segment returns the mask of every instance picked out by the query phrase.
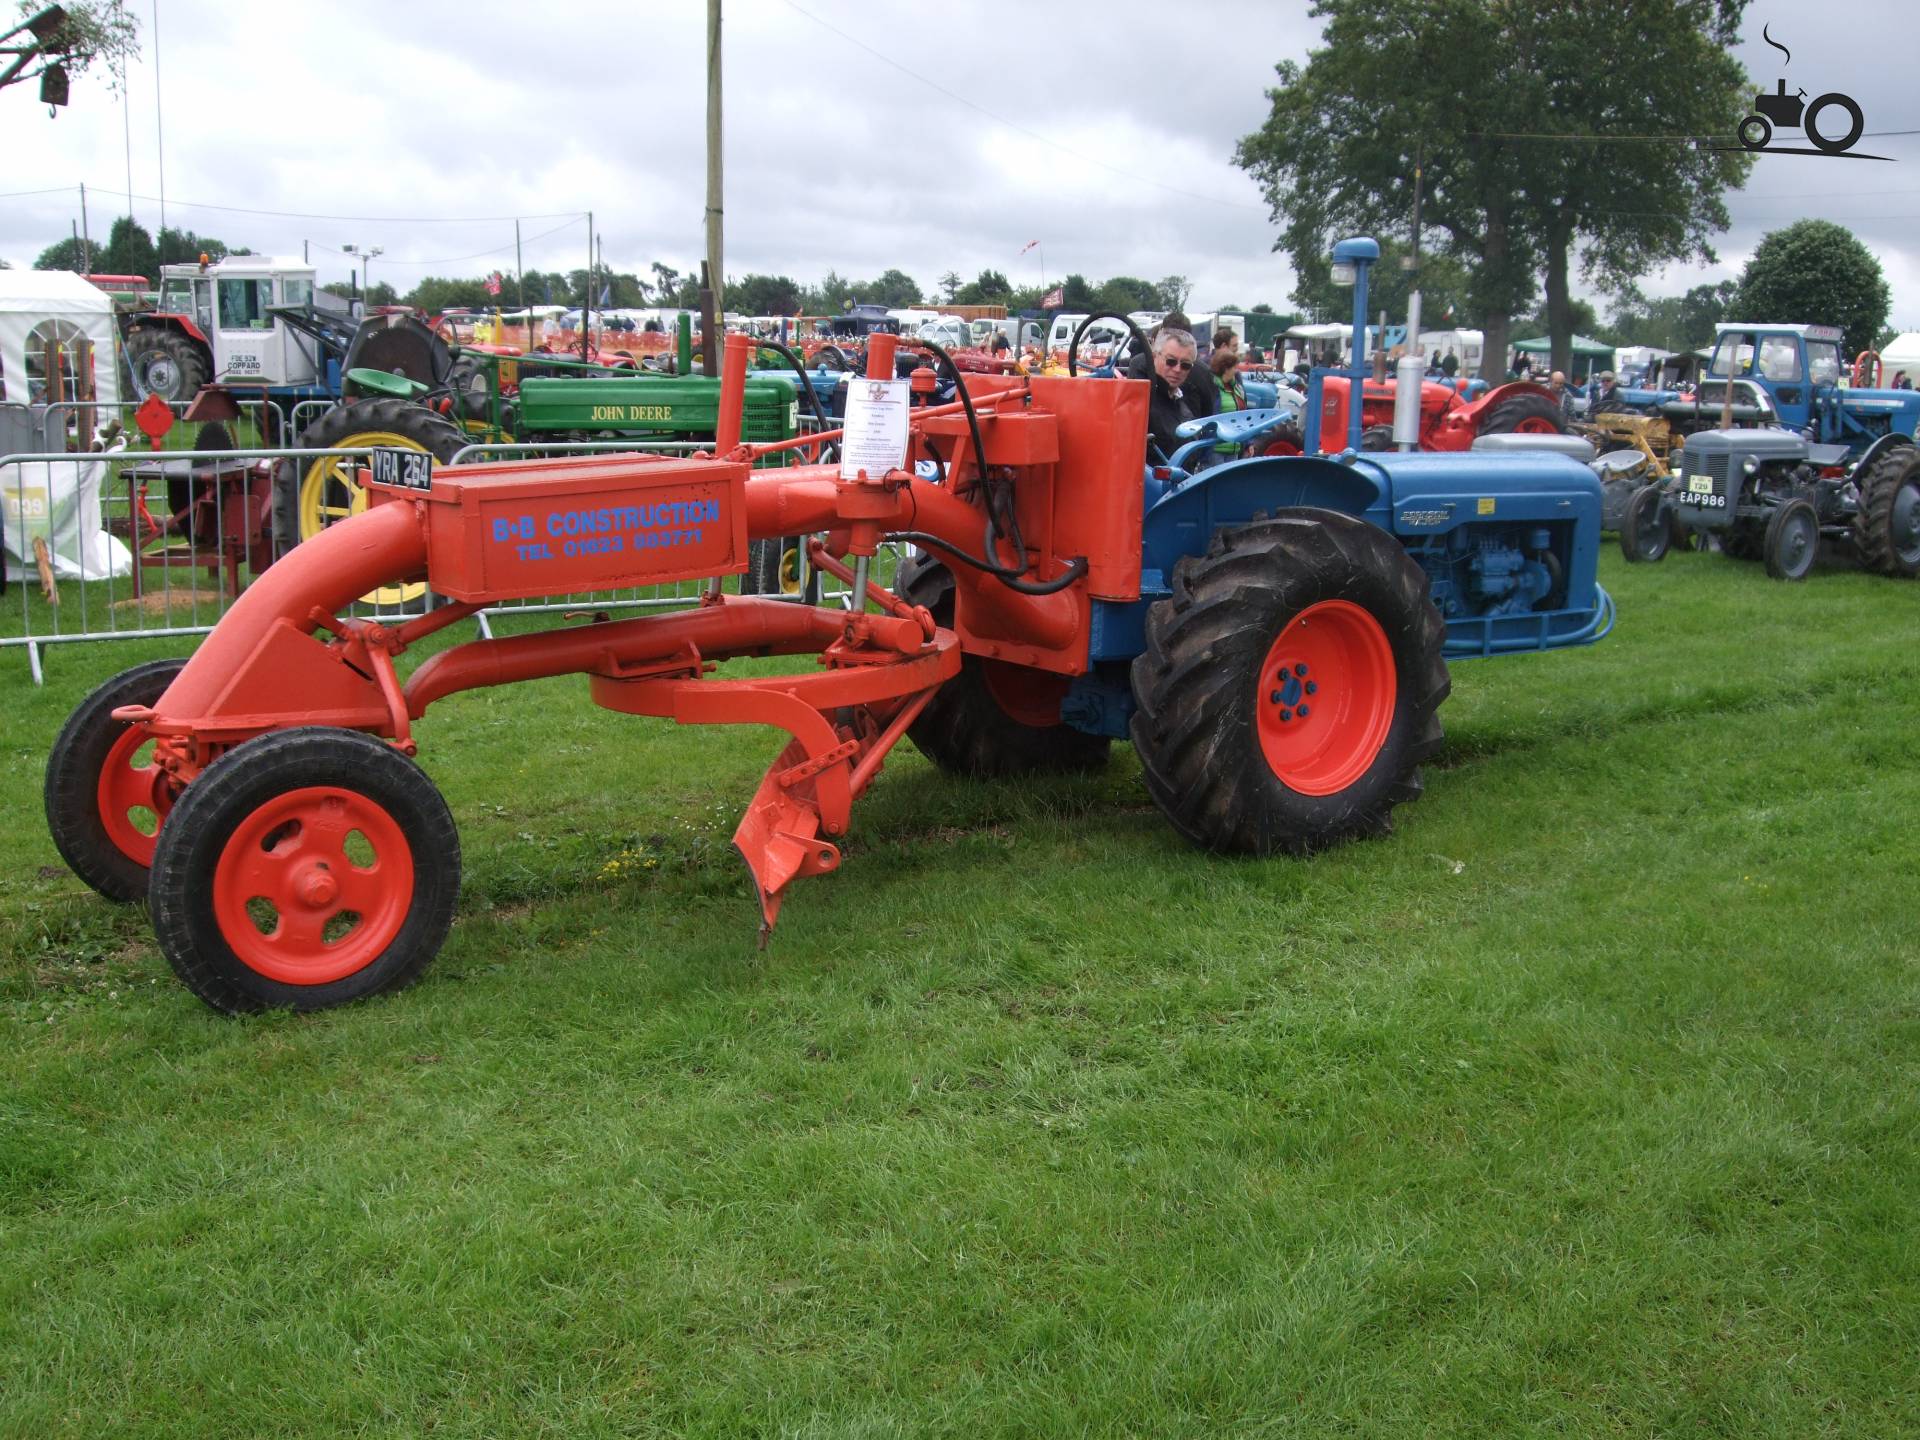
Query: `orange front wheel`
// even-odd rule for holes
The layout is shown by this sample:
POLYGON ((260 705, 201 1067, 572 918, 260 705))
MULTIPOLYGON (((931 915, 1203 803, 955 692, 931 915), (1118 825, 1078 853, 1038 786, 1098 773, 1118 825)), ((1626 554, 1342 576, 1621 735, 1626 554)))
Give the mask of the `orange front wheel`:
POLYGON ((357 732, 311 727, 269 733, 235 748, 203 772, 175 806, 156 849, 149 898, 156 934, 177 975, 207 1004, 229 1013, 274 1008, 319 1009, 402 987, 422 973, 447 935, 459 886, 458 837, 444 802, 424 772, 385 742, 357 732))

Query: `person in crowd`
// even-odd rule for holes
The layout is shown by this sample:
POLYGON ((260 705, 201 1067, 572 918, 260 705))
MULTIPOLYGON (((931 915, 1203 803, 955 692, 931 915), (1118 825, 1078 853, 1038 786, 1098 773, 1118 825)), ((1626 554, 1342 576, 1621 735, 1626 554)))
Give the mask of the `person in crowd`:
MULTIPOLYGON (((1212 368, 1213 360, 1223 349, 1231 353, 1236 364, 1240 358, 1240 336, 1230 328, 1221 327, 1216 329, 1211 338, 1211 347, 1208 359, 1209 367, 1212 368)), ((1214 368, 1213 373, 1217 378, 1219 371, 1214 368)))
POLYGON ((1440 371, 1450 381, 1457 375, 1459 364, 1458 358, 1450 347, 1440 360, 1440 371))
POLYGON ((1556 370, 1551 372, 1547 387, 1563 413, 1571 413, 1573 407, 1574 395, 1563 372, 1556 370))
POLYGON ((1898 390, 1911 390, 1915 388, 1912 380, 1906 371, 1902 370, 1896 373, 1893 378, 1891 388, 1898 390))
POLYGON ((1587 412, 1591 417, 1608 411, 1629 412, 1637 409, 1622 396, 1616 381, 1616 374, 1611 371, 1602 371, 1596 375, 1590 389, 1590 404, 1587 412))
MULTIPOLYGON (((1216 402, 1215 415, 1221 415, 1247 409, 1247 401, 1243 384, 1238 374, 1237 352, 1232 344, 1221 344, 1216 335, 1215 349, 1208 364, 1214 381, 1216 402)), ((1207 452, 1196 469, 1203 469, 1231 458, 1238 452, 1238 445, 1224 442, 1207 452)))
POLYGON ((1190 387, 1207 391, 1209 408, 1202 413, 1213 413, 1215 398, 1213 394, 1212 374, 1200 361, 1197 342, 1193 336, 1192 323, 1183 312, 1176 310, 1167 313, 1160 322, 1148 335, 1150 349, 1147 353, 1131 355, 1127 363, 1128 378, 1151 379, 1159 372, 1153 348, 1160 335, 1170 330, 1186 334, 1196 348, 1195 365, 1189 379, 1190 387))
POLYGON ((1016 373, 1024 375, 1038 375, 1044 372, 1045 359, 1037 343, 1029 343, 1024 347, 1015 367, 1016 373))
POLYGON ((1013 357, 1011 353, 1011 342, 1004 333, 997 333, 991 343, 989 349, 991 358, 997 361, 1011 361, 1013 357))
POLYGON ((1177 427, 1187 421, 1215 414, 1215 395, 1210 376, 1196 375, 1198 347, 1192 332, 1163 325, 1156 329, 1150 354, 1151 380, 1147 453, 1148 463, 1160 463, 1178 447, 1177 427))

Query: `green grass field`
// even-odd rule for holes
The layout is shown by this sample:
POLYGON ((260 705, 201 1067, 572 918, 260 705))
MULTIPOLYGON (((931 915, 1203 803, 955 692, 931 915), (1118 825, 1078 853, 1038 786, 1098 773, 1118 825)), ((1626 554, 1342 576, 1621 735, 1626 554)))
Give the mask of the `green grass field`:
POLYGON ((94 681, 163 648, 61 646, 36 691, 19 651, 0 652, 7 776, 0 799, 0 1434, 28 1436, 1229 1435, 1910 1436, 1920 1431, 1919 917, 1914 904, 1920 786, 1920 587, 1829 569, 1794 587, 1716 555, 1627 570, 1610 551, 1602 570, 1622 609, 1615 636, 1583 652, 1458 664, 1442 761, 1391 837, 1307 860, 1219 861, 1184 847, 1147 801, 1128 749, 1096 779, 991 785, 947 780, 904 745, 856 816, 844 869, 797 885, 766 952, 730 830, 779 741, 769 731, 679 729, 598 712, 578 680, 452 698, 422 723, 423 758, 461 823, 467 879, 452 939, 421 985, 389 999, 307 1018, 219 1019, 173 980, 138 910, 108 906, 61 868, 40 815, 43 756, 64 715, 94 681))

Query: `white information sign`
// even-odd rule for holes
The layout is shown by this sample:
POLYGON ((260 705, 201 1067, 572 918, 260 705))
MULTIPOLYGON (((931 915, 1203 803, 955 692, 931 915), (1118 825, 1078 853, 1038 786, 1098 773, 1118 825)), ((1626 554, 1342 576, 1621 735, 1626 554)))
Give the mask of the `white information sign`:
POLYGON ((906 466, 910 382, 904 379, 877 380, 855 377, 849 383, 841 448, 840 478, 853 481, 862 470, 872 479, 906 466))

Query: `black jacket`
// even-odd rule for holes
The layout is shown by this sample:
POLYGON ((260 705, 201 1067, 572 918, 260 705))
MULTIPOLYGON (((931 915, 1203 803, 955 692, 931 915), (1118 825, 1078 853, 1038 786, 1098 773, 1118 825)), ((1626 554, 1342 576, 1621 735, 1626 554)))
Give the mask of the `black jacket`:
POLYGON ((1129 361, 1127 372, 1130 378, 1149 380, 1152 387, 1149 414, 1147 459, 1149 463, 1159 463, 1183 443, 1175 435, 1176 427, 1187 420, 1212 416, 1218 412, 1217 390, 1210 370, 1198 365, 1189 373, 1178 400, 1154 368, 1151 355, 1138 354, 1129 361))

